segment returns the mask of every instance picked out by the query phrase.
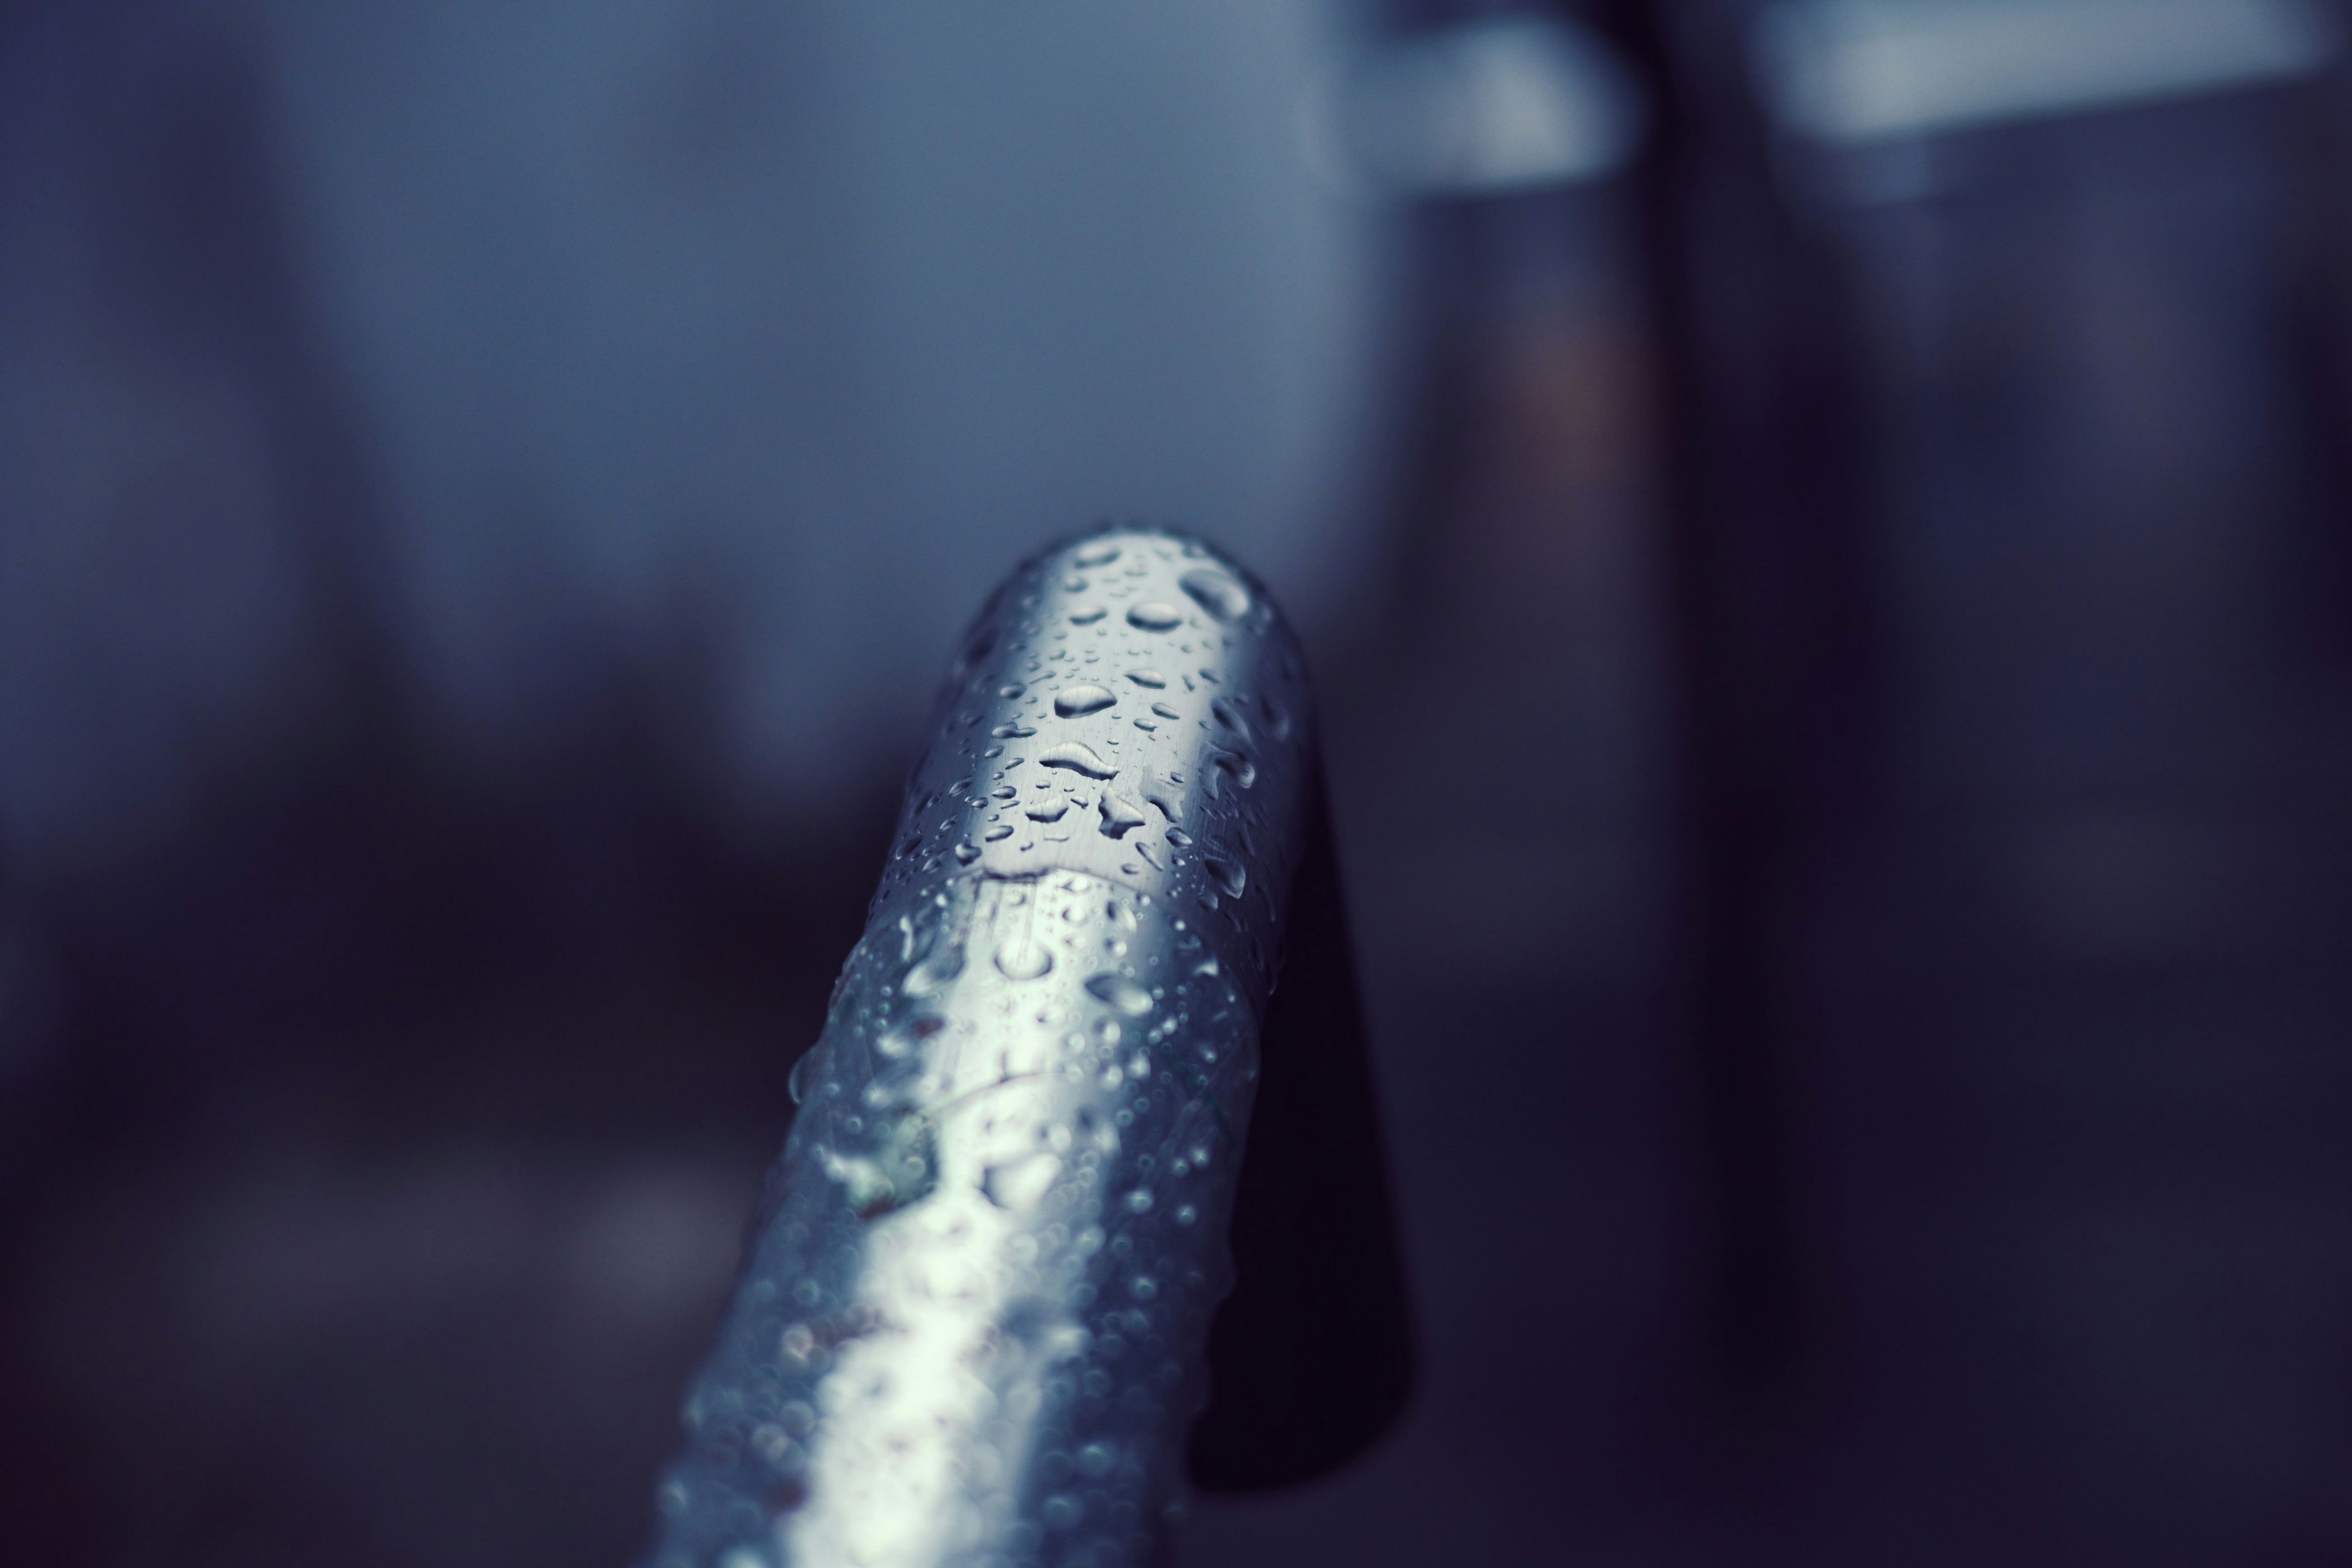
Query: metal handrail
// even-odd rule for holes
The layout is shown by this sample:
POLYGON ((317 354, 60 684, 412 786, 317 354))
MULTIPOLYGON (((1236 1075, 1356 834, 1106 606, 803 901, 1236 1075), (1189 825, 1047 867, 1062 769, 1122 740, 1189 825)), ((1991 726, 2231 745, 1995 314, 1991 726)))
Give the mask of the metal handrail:
MULTIPOLYGON (((1019 569, 982 612, 951 669, 930 747, 911 777, 894 851, 817 1044, 792 1074, 800 1112, 770 1184, 734 1300, 684 1408, 688 1442, 662 1481, 651 1568, 761 1568, 767 1564, 1140 1563, 1153 1560, 1181 1502, 1183 1439, 1208 1394, 1211 1321, 1234 1279, 1227 1237, 1261 1067, 1261 1037, 1298 867, 1323 852, 1319 892, 1336 918, 1302 658, 1294 635, 1249 574, 1199 542, 1160 530, 1118 527, 1050 550, 1019 569)), ((1277 1415, 1205 1468, 1236 1485, 1286 1479, 1363 1446, 1402 1400, 1402 1309, 1364 1313, 1346 1302, 1400 1300, 1359 1037, 1332 1053, 1346 1131, 1333 1159, 1258 1159, 1254 1177, 1288 1184, 1253 1233, 1262 1254, 1317 1205, 1345 1205, 1372 1278, 1355 1288, 1284 1279, 1239 1317, 1244 1337, 1306 1343, 1318 1317, 1349 1362, 1286 1368, 1272 1403, 1219 1373, 1219 1408, 1277 1415), (1334 1407, 1323 1431, 1301 1399, 1334 1407)), ((1352 993, 1336 926, 1299 970, 1316 985, 1352 993)), ((1303 1043, 1285 1055, 1293 1081, 1319 1059, 1303 1043)))

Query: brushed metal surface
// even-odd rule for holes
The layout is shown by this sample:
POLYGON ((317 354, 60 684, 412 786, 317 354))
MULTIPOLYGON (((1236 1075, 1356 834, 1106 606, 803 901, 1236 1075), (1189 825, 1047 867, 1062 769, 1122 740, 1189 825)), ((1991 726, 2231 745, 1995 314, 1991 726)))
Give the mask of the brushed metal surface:
POLYGON ((1296 641, 1257 584, 1199 542, 1158 530, 1118 527, 1052 550, 1023 566, 984 609, 957 656, 864 936, 846 963, 821 1040, 793 1072, 800 1113, 773 1173, 740 1289, 683 1412, 688 1442, 662 1481, 653 1568, 1144 1563, 1181 1498, 1182 1436, 1204 1394, 1203 1342, 1231 1276, 1226 1237, 1285 905, 1302 847, 1310 762, 1307 700, 1296 641))

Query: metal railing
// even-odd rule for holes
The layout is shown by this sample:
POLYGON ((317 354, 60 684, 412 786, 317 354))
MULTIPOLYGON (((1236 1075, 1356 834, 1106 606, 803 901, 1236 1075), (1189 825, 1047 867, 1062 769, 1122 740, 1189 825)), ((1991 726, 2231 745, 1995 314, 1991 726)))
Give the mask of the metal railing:
POLYGON ((663 1479, 651 1568, 1149 1563, 1182 1505, 1184 1440, 1205 1400, 1191 1467, 1202 1484, 1237 1489, 1299 1479, 1360 1449, 1402 1404, 1410 1352, 1299 647, 1259 584, 1196 540, 1123 527, 1060 546, 1024 564, 982 612, 950 672, 930 747, 910 779, 895 847, 818 1043, 793 1071, 798 1117, 770 1181, 732 1305, 684 1408, 688 1445, 663 1479), (1267 1016, 1295 904, 1283 1004, 1267 1016))

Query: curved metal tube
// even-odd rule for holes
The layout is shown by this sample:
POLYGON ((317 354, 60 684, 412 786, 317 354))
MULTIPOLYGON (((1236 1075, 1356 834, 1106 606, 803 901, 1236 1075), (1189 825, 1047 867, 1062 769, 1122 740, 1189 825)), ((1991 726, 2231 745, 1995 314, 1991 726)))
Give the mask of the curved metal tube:
POLYGON ((929 751, 914 772, 891 859, 817 1044, 793 1074, 800 1111, 770 1185, 738 1292, 684 1410, 688 1444, 663 1480, 651 1568, 764 1568, 768 1565, 1139 1564, 1151 1560, 1180 1492, 1182 1438, 1204 1395, 1203 1343, 1232 1275, 1226 1237, 1285 908, 1304 843, 1312 759, 1303 670, 1294 636, 1247 574, 1198 542, 1161 531, 1121 527, 1052 550, 1024 566, 982 613, 952 668, 929 751))

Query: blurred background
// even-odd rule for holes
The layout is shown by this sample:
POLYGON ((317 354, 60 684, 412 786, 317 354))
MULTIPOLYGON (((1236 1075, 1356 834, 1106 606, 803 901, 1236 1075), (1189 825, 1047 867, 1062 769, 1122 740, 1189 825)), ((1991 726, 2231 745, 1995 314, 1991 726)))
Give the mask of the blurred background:
POLYGON ((1597 0, 1585 7, 1328 0, 919 6, 889 0, 20 0, 0 6, 0 1519, 26 1562, 455 1567, 629 1562, 805 1048, 871 890, 936 679, 963 619, 1024 552, 1106 518, 1202 530, 1267 577, 1309 640, 1425 1360, 1405 1424, 1355 1468, 1294 1493, 1199 1501, 1179 1551, 1186 1564, 2341 1563, 2352 1561, 2352 99, 2330 0, 1597 0))

